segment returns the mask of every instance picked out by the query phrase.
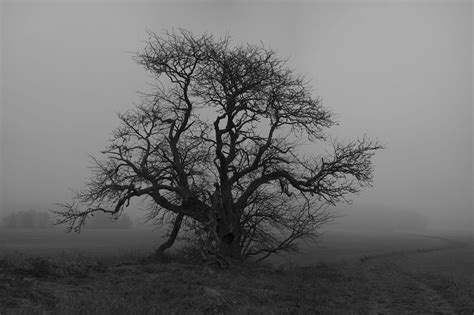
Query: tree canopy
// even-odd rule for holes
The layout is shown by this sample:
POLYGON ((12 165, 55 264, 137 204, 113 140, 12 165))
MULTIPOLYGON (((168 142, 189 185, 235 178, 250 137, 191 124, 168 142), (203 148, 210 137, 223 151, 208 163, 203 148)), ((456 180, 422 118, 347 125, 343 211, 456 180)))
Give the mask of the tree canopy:
POLYGON ((288 66, 286 61, 278 57, 275 51, 261 44, 232 45, 229 37, 217 38, 209 34, 197 36, 185 30, 158 35, 150 31, 144 50, 136 55, 136 61, 152 75, 156 83, 151 92, 143 93, 141 104, 120 116, 120 125, 99 158, 93 158, 92 177, 72 203, 63 204, 58 213, 58 223, 67 223, 69 230, 79 231, 91 214, 101 211, 118 217, 135 197, 147 200, 149 219, 160 224, 169 224, 170 232, 168 240, 159 250, 170 248, 184 223, 184 232, 207 252, 226 259, 240 260, 249 257, 261 260, 274 253, 296 249, 297 240, 311 240, 318 235, 321 225, 331 221, 335 215, 330 207, 341 201, 349 201, 348 197, 373 183, 372 157, 382 146, 366 137, 344 144, 327 138, 326 130, 335 124, 334 114, 323 106, 320 98, 313 96, 309 83, 288 66), (323 152, 308 153, 301 150, 303 144, 325 143, 323 152))

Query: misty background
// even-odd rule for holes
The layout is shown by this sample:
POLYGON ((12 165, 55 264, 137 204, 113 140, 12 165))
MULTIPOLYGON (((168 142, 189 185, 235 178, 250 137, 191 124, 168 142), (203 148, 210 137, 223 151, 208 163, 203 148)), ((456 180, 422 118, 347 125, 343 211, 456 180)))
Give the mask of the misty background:
MULTIPOLYGON (((263 43, 277 51, 278 56, 289 59, 289 65, 312 81, 315 95, 321 96, 325 105, 337 114, 339 125, 327 133, 346 141, 365 135, 377 139, 388 147, 376 155, 374 187, 354 197, 354 204, 337 207, 348 216, 339 219, 341 225, 366 221, 374 227, 382 221, 390 221, 395 213, 416 212, 426 217, 429 227, 438 228, 473 230, 473 149, 472 72, 473 38, 471 1, 339 1, 283 2, 269 1, 254 3, 246 1, 147 2, 89 1, 0 1, 1 34, 0 179, 0 210, 3 215, 16 211, 52 209, 55 203, 70 201, 73 189, 81 189, 89 174, 89 154, 97 156, 118 124, 117 113, 126 111, 141 101, 137 92, 150 90, 151 77, 131 59, 135 53, 143 50, 147 29, 157 33, 174 28, 186 28, 197 34, 207 32, 219 37, 229 33, 233 43, 263 43)), ((139 209, 132 209, 128 214, 134 218, 143 214, 139 209)))

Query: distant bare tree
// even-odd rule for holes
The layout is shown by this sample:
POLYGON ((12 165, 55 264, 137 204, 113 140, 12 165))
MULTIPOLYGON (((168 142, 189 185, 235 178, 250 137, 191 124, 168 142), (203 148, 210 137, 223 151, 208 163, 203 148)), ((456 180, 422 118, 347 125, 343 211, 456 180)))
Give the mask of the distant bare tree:
POLYGON ((299 149, 303 144, 320 142, 326 143, 325 129, 335 124, 332 113, 322 106, 321 99, 312 97, 308 83, 287 66, 285 61, 277 57, 274 51, 261 45, 245 45, 231 46, 229 37, 216 39, 211 35, 196 36, 185 29, 160 36, 150 32, 144 51, 136 56, 136 61, 152 74, 158 83, 151 94, 143 94, 143 102, 133 110, 119 116, 122 124, 114 132, 109 145, 102 151, 103 159, 94 158, 93 177, 72 203, 61 205, 57 222, 68 225, 69 230, 79 231, 88 217, 98 210, 118 217, 133 198, 145 198, 149 203, 149 218, 157 223, 170 224, 169 240, 161 246, 160 252, 171 246, 184 223, 204 249, 225 260, 241 260, 250 256, 259 261, 279 251, 295 250, 297 240, 314 240, 323 225, 336 217, 329 207, 347 199, 348 195, 372 184, 372 157, 382 146, 366 137, 346 144, 331 141, 324 155, 305 156, 299 149))

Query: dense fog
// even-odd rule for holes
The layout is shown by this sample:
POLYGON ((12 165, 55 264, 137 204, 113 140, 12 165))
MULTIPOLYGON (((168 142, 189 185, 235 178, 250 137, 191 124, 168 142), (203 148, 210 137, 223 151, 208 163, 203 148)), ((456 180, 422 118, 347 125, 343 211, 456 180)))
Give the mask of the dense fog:
MULTIPOLYGON (((296 70, 311 81, 314 94, 322 97, 325 106, 337 114, 339 125, 326 133, 345 141, 367 134, 388 147, 376 155, 374 187, 353 196, 354 204, 337 206, 342 216, 334 228, 423 230, 428 228, 473 230, 472 139, 472 1, 364 1, 263 2, 231 1, 161 2, 3 1, 1 5, 1 72, 2 76, 0 176, 1 210, 4 216, 27 210, 46 211, 57 203, 69 201, 73 194, 71 190, 81 188, 89 173, 89 154, 98 156, 118 122, 116 113, 128 110, 141 100, 137 92, 148 90, 153 79, 131 58, 143 48, 147 29, 159 33, 165 30, 185 28, 197 34, 208 32, 218 36, 230 35, 234 43, 263 43, 272 48, 296 70)), ((144 214, 134 202, 128 213, 132 221, 144 214)))

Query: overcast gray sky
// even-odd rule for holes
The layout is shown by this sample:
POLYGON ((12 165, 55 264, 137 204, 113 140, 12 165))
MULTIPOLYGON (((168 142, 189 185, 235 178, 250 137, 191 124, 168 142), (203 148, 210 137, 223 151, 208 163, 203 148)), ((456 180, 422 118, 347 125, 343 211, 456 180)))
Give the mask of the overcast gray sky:
POLYGON ((67 201, 72 195, 68 188, 80 188, 88 174, 88 154, 96 154, 105 144, 118 121, 115 113, 124 111, 140 100, 136 91, 146 91, 150 78, 132 59, 133 53, 143 49, 147 29, 157 32, 182 27, 197 33, 208 32, 218 35, 229 33, 235 43, 262 41, 289 59, 290 65, 311 79, 315 93, 323 98, 324 104, 338 114, 340 125, 328 133, 347 140, 367 134, 387 145, 388 149, 379 153, 375 160, 375 187, 354 198, 358 205, 384 205, 389 208, 415 208, 430 216, 433 222, 468 227, 472 219, 472 35, 472 1, 308 1, 304 2, 196 1, 192 2, 38 1, 4 1, 1 10, 2 95, 1 110, 1 203, 3 211, 27 209, 49 209, 53 203, 67 201))

